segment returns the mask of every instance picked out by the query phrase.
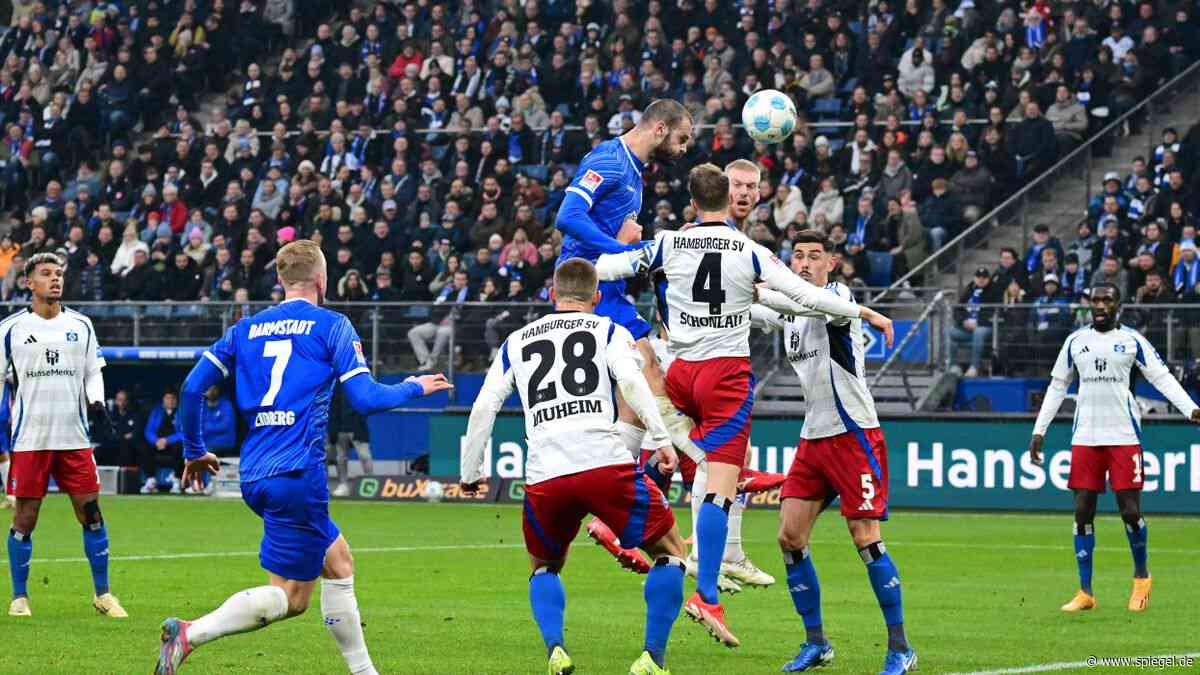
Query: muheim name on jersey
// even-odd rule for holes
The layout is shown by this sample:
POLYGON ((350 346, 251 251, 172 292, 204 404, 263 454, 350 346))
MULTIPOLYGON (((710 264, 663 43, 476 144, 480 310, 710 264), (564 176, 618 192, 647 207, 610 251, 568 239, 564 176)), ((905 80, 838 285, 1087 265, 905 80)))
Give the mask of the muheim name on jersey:
POLYGON ((533 426, 537 426, 545 422, 561 419, 572 416, 586 414, 603 414, 602 402, 596 399, 578 399, 560 403, 535 410, 533 414, 533 426))
POLYGON ((286 319, 250 325, 248 336, 249 339, 282 335, 308 335, 316 322, 312 320, 286 319))

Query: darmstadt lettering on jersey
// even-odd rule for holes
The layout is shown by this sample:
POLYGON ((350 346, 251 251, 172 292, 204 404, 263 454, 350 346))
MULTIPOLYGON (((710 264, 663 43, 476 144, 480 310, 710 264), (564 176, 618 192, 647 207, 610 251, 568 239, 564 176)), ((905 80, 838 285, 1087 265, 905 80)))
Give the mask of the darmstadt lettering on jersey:
POLYGON ((744 313, 700 317, 691 315, 685 312, 681 312, 679 316, 681 323, 685 326, 697 328, 709 328, 720 329, 735 328, 742 325, 746 317, 744 313))
POLYGON ((316 322, 311 320, 286 319, 251 325, 249 332, 249 339, 281 335, 308 335, 316 322))
POLYGON ((533 418, 533 425, 536 426, 546 422, 581 414, 597 414, 602 413, 602 406, 600 400, 588 399, 569 401, 536 411, 533 418))
POLYGON ((265 411, 257 413, 255 420, 256 429, 267 426, 290 426, 295 424, 296 416, 295 411, 265 411))
POLYGON ((679 249, 725 251, 741 251, 746 247, 744 242, 722 237, 678 237, 672 242, 672 246, 679 249))
POLYGON ((554 330, 570 330, 578 328, 582 326, 590 330, 596 327, 598 323, 595 319, 561 319, 548 321, 523 331, 521 335, 522 339, 530 339, 554 330))

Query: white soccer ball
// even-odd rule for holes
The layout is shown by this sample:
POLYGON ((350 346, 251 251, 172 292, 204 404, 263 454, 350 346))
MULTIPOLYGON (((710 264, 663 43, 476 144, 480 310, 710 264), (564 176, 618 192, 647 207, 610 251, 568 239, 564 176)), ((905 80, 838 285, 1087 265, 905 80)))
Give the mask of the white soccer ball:
POLYGON ((779 143, 787 138, 795 128, 797 121, 797 113, 791 98, 780 91, 767 89, 758 91, 747 100, 742 111, 742 122, 748 134, 756 141, 769 144, 779 143))
POLYGON ((423 497, 430 502, 439 502, 443 499, 445 492, 445 488, 442 482, 436 481, 430 481, 426 483, 423 493, 423 497))

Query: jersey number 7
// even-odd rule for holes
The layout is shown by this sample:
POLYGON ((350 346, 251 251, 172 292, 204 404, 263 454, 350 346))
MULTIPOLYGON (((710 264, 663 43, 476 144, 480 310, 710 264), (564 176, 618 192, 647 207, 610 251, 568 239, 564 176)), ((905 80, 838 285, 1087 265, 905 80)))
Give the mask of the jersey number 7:
POLYGON ((269 407, 274 405, 275 399, 281 387, 283 376, 292 352, 292 341, 289 339, 264 342, 263 353, 264 358, 274 358, 270 373, 270 383, 267 391, 260 402, 260 407, 269 407))

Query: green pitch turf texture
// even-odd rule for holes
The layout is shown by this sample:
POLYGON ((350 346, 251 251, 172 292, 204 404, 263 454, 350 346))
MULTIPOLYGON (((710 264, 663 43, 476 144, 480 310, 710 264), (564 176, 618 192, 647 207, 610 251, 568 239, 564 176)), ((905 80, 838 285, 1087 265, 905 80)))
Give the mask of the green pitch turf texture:
MULTIPOLYGON (((1058 611, 1077 587, 1069 515, 897 512, 884 527, 885 540, 901 572, 908 633, 925 673, 966 672, 1085 660, 1088 656, 1151 655, 1200 651, 1196 620, 1200 615, 1200 549, 1195 518, 1149 517, 1150 567, 1156 581, 1150 610, 1138 616, 1126 611, 1132 565, 1121 523, 1106 515, 1097 521, 1096 581, 1099 609, 1075 616, 1058 611)), ((110 534, 112 588, 132 616, 123 622, 100 616, 90 607, 91 587, 78 527, 63 496, 48 497, 35 536, 30 586, 33 618, 0 617, 0 673, 150 673, 157 653, 159 621, 172 614, 192 619, 218 606, 234 591, 265 583, 256 559, 261 523, 238 500, 170 497, 111 497, 101 500, 110 534)), ((528 567, 521 543, 519 508, 512 506, 335 502, 332 512, 355 551, 357 592, 371 654, 380 673, 545 673, 545 653, 527 604, 528 567)), ((675 675, 777 672, 803 641, 803 628, 786 591, 782 561, 774 541, 778 512, 757 510, 745 514, 746 547, 753 560, 779 580, 775 586, 725 597, 728 620, 744 646, 732 651, 719 646, 685 617, 676 622, 667 659, 675 675)), ((575 543, 563 578, 567 595, 566 639, 579 673, 624 673, 641 651, 644 610, 640 577, 622 570, 585 536, 575 543)), ((826 633, 838 652, 830 673, 876 673, 883 660, 885 634, 879 610, 841 518, 833 512, 820 519, 812 547, 822 586, 826 633)), ((234 636, 201 647, 183 667, 183 673, 344 673, 343 661, 321 622, 317 593, 307 614, 250 634, 234 636)), ((1095 667, 1086 672, 1129 672, 1095 667)))

